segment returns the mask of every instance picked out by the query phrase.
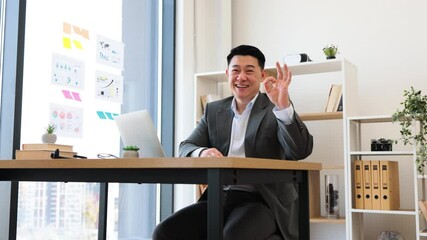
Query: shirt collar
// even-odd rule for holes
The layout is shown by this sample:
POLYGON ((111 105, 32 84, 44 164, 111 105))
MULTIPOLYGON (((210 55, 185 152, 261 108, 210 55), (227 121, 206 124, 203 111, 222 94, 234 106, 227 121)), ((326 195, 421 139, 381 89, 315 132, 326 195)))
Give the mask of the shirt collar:
MULTIPOLYGON (((246 107, 245 111, 247 110, 251 110, 259 94, 259 91, 254 98, 250 101, 246 107)), ((231 107, 233 111, 236 114, 234 115, 238 115, 238 113, 236 107, 236 100, 234 96, 231 106, 231 107)))

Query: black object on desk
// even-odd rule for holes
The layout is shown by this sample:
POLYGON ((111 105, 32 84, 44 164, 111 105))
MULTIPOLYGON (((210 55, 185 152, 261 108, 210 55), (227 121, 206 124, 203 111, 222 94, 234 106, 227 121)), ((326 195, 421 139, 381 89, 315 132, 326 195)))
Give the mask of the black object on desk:
MULTIPOLYGON (((61 156, 60 154, 60 150, 58 149, 55 150, 55 151, 51 153, 51 158, 54 159, 72 159, 72 158, 66 157, 61 156)), ((87 159, 87 157, 83 156, 82 156, 76 154, 72 156, 74 157, 73 158, 76 158, 87 159)))

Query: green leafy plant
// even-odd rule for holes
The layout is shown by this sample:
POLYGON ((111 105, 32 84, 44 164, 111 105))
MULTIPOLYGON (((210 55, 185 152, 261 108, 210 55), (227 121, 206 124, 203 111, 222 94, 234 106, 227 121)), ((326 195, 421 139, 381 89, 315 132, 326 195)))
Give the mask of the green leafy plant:
POLYGON ((138 151, 140 148, 136 146, 132 145, 128 145, 124 147, 123 146, 123 150, 128 151, 138 151))
POLYGON ((327 59, 330 59, 335 58, 335 57, 338 52, 338 47, 332 44, 328 46, 325 46, 323 49, 324 54, 326 55, 327 59))
POLYGON ((55 132, 56 128, 57 127, 53 124, 52 123, 48 124, 48 125, 46 129, 46 133, 49 134, 53 134, 55 132))
POLYGON ((402 110, 397 110, 392 116, 393 122, 399 122, 401 128, 400 130, 401 138, 395 141, 396 144, 400 139, 405 146, 408 144, 415 145, 416 149, 416 164, 418 173, 424 175, 424 170, 427 160, 427 142, 426 137, 427 131, 427 127, 426 123, 427 119, 427 95, 422 95, 421 91, 416 91, 412 86, 410 90, 404 90, 403 96, 406 98, 400 104, 404 106, 402 110))

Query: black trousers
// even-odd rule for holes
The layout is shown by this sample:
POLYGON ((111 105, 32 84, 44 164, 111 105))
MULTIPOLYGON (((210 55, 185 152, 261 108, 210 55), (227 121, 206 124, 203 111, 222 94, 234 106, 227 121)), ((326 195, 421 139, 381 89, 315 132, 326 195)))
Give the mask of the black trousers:
MULTIPOLYGON (((272 212, 258 193, 253 193, 242 191, 233 191, 225 191, 223 206, 224 215, 224 240, 263 240, 268 239, 277 232, 277 228, 274 216, 272 212)), ((207 239, 207 200, 202 200, 176 212, 162 222, 157 225, 153 233, 153 240, 203 240, 207 239)))

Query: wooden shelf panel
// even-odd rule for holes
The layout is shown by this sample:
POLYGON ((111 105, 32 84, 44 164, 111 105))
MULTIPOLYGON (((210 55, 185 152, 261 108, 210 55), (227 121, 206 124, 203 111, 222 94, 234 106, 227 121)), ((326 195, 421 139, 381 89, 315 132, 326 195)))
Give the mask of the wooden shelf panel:
MULTIPOLYGON (((341 112, 321 112, 317 113, 303 113, 299 114, 299 117, 304 121, 315 121, 330 120, 343 119, 343 113, 341 112)), ((195 122, 197 123, 200 119, 199 119, 195 122)))
POLYGON ((341 112, 320 112, 318 113, 305 113, 299 114, 300 118, 304 121, 311 121, 324 120, 328 120, 343 119, 343 113, 341 112))
POLYGON ((424 230, 420 231, 420 236, 425 237, 427 237, 427 229, 422 229, 424 230))
POLYGON ((391 115, 379 115, 375 116, 364 116, 354 117, 350 117, 347 119, 351 122, 366 123, 379 123, 388 122, 392 122, 392 118, 391 115))
POLYGON ((310 219, 310 223, 324 223, 341 224, 345 224, 345 218, 334 219, 325 217, 311 217, 310 219))
POLYGON ((349 154, 353 156, 391 156, 395 155, 399 156, 404 155, 412 155, 415 153, 412 151, 351 151, 349 154))
POLYGON ((322 166, 322 170, 342 170, 344 169, 344 165, 332 165, 328 164, 330 165, 323 164, 322 166))

